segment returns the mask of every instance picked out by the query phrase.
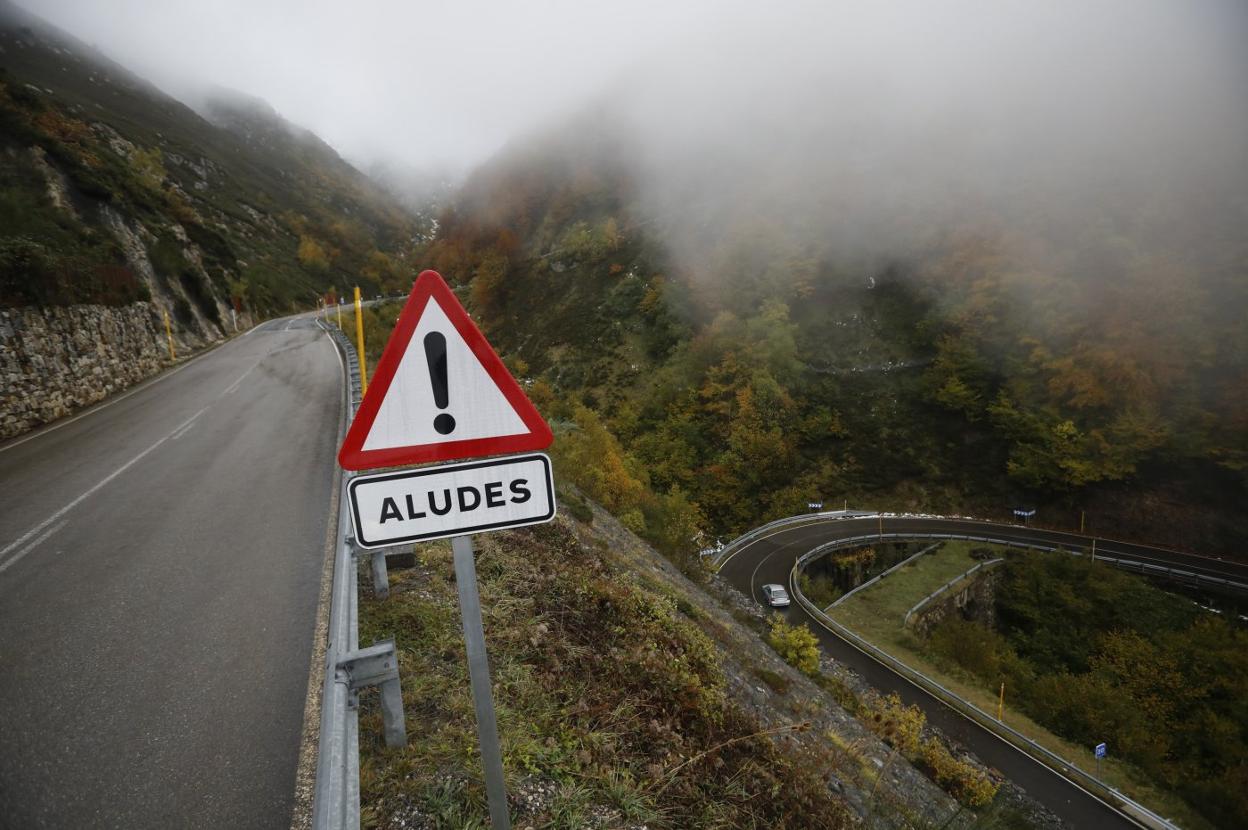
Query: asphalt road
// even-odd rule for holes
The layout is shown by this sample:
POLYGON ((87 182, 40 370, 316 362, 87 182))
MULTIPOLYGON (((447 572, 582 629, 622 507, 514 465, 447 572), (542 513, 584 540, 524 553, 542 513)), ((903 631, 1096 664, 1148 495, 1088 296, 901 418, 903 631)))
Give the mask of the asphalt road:
MULTIPOLYGON (((906 703, 921 706, 930 723, 965 745, 984 762, 996 768, 1074 828, 1133 828, 1138 827, 1101 801, 955 711, 829 632, 795 603, 783 612, 791 622, 806 622, 819 637, 825 653, 858 672, 879 691, 897 692, 906 703)), ((770 582, 787 586, 796 558, 822 543, 853 536, 884 532, 930 532, 976 534, 991 529, 991 534, 1001 539, 1086 547, 1092 539, 1075 534, 1006 525, 990 525, 984 522, 900 517, 869 518, 840 518, 776 531, 744 546, 725 562, 720 572, 732 585, 761 603, 761 586, 770 582)), ((1247 566, 1143 546, 1097 539, 1098 553, 1196 571, 1248 583, 1247 566)))
POLYGON ((326 540, 341 400, 341 367, 332 344, 307 316, 268 323, 78 418, 0 447, 0 828, 280 828, 289 826, 326 540))

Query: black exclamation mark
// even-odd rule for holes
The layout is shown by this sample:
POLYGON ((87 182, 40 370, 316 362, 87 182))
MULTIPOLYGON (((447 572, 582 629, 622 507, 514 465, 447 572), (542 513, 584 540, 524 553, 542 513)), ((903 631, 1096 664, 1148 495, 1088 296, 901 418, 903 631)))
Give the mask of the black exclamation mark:
MULTIPOLYGON (((423 342, 432 385, 435 404, 440 410, 449 406, 449 394, 446 339, 442 333, 434 331, 425 335, 423 342)), ((452 432, 456 425, 454 417, 447 413, 441 413, 434 418, 433 426, 439 434, 446 435, 452 432)))

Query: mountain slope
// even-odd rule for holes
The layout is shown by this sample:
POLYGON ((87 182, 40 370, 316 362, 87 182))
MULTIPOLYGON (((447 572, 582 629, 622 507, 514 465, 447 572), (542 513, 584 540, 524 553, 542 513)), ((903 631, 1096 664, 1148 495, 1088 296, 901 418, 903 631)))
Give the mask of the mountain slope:
MULTIPOLYGON (((824 500, 1007 516, 1012 507, 1038 506, 1043 523, 1077 527, 1085 510, 1092 530, 1218 552, 1242 549, 1248 534, 1239 506, 1248 495, 1243 390, 1248 388, 1248 347, 1242 323, 1248 299, 1241 176, 1229 175, 1211 189, 1164 187, 1147 203, 1106 194, 1077 210, 1059 199, 1020 206, 1009 215, 910 215, 926 242, 916 249, 912 233, 898 239, 895 253, 867 257, 840 242, 847 232, 843 214, 802 213, 796 221, 770 203, 750 202, 745 180, 685 180, 682 197, 661 204, 644 193, 652 174, 611 112, 595 111, 510 147, 470 178, 422 256, 460 285, 496 342, 539 383, 535 387, 566 426, 574 472, 593 495, 656 539, 675 521, 663 504, 679 505, 691 524, 713 535, 732 533, 824 500)), ((802 206, 836 197, 833 183, 811 180, 788 201, 802 206)))
POLYGON ((413 232, 412 219, 392 199, 316 137, 285 122, 266 105, 230 93, 215 93, 200 103, 208 119, 73 38, 5 1, 0 4, 0 153, 5 185, 0 207, 0 302, 6 305, 123 302, 150 295, 171 308, 183 329, 210 338, 222 335, 231 309, 263 315, 310 304, 331 287, 359 282, 371 290, 400 279, 402 252, 413 232))

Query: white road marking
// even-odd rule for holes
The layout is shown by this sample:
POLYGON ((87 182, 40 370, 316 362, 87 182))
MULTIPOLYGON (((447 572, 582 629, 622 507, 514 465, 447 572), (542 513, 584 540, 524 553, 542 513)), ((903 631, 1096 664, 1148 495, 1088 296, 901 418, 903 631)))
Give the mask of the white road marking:
POLYGON ((759 569, 776 554, 796 544, 798 544, 803 541, 798 539, 782 545, 769 553, 757 564, 752 573, 750 582, 751 594, 751 598, 756 598, 755 589, 755 582, 759 569))
POLYGON ((340 352, 332 337, 328 331, 323 330, 324 335, 329 339, 335 355, 340 363, 340 367, 344 377, 346 377, 346 365, 340 352))
POLYGON ((236 391, 243 380, 271 353, 266 353, 241 375, 228 387, 224 390, 223 395, 228 394, 232 394, 236 391))
POLYGON ((194 423, 198 416, 198 414, 174 433, 169 436, 171 440, 178 440, 190 430, 194 427, 194 423))
POLYGON ((119 467, 86 491, 62 507, 46 519, 0 550, 0 558, 22 545, 51 525, 83 501, 101 489, 125 471, 159 447, 181 430, 192 423, 210 407, 205 406, 169 433, 119 467))
POLYGON ((30 552, 40 544, 64 527, 68 522, 68 520, 63 520, 45 532, 11 558, 6 562, 0 565, 0 573, 2 573, 30 552))

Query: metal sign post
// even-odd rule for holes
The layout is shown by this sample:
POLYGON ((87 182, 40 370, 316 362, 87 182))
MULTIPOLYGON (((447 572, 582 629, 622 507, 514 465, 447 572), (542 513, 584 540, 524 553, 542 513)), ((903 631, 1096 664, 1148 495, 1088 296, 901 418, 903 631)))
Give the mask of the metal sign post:
POLYGON ((496 830, 511 830, 503 773, 501 751, 493 702, 487 654, 484 637, 472 542, 470 536, 457 536, 452 538, 454 566, 460 603, 471 685, 478 727, 480 749, 492 826, 496 830))
MULTIPOLYGON (((554 434, 440 275, 433 271, 421 272, 380 358, 370 386, 364 373, 364 348, 359 288, 355 289, 356 326, 362 399, 337 455, 341 466, 348 470, 374 469, 495 455, 507 457, 353 477, 347 490, 356 544, 367 550, 418 541, 450 537, 492 830, 511 830, 501 753, 470 533, 543 523, 554 519, 556 507, 550 461, 545 455, 512 455, 550 447, 554 434)), ((384 553, 373 554, 377 587, 384 583, 384 553)))

